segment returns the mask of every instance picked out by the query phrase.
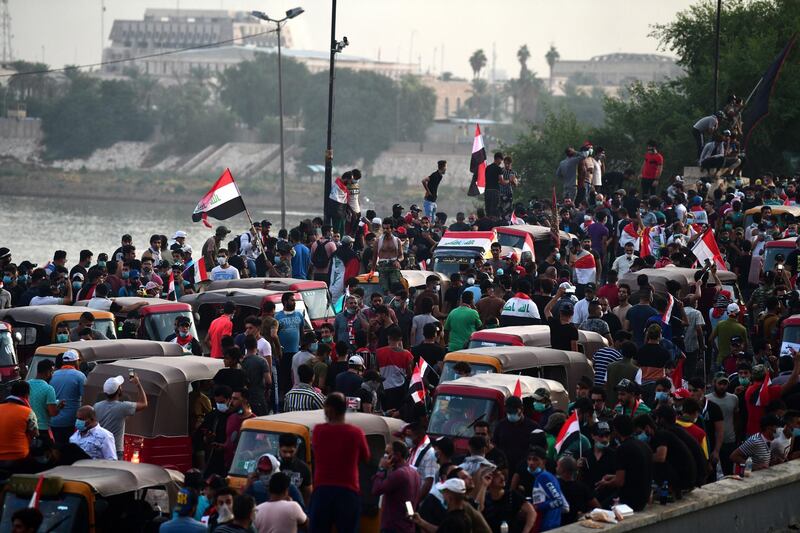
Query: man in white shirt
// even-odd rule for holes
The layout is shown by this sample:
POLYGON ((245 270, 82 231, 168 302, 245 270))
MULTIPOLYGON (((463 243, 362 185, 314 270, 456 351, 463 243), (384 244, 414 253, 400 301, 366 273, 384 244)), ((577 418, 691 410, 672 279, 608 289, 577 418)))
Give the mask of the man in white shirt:
POLYGON ((72 284, 68 281, 62 281, 54 280, 51 275, 51 279, 49 284, 45 283, 41 285, 39 295, 33 297, 28 305, 72 305, 73 299, 72 284))
POLYGON ((596 286, 594 283, 587 283, 584 289, 584 298, 578 301, 575 305, 572 319, 572 323, 578 325, 582 324, 589 316, 589 303, 595 298, 596 286))
POLYGON ((292 500, 289 494, 290 478, 282 472, 274 472, 268 482, 269 500, 257 506, 254 523, 255 528, 258 533, 296 533, 299 527, 307 526, 308 518, 298 503, 292 500))
POLYGON ((217 252, 217 266, 214 267, 211 272, 211 279, 215 281, 220 280, 231 280, 240 279, 239 271, 234 267, 228 264, 228 254, 227 250, 221 249, 217 252))
POLYGON ((620 278, 629 271, 632 264, 635 258, 634 253, 634 248, 633 243, 629 242, 624 245, 624 253, 616 258, 611 269, 617 271, 619 279, 620 278))
POLYGON ((70 438, 69 442, 78 446, 92 459, 97 459, 118 460, 114 435, 109 431, 101 427, 97 421, 95 412, 93 407, 89 405, 84 405, 78 409, 75 426, 76 430, 70 438))
POLYGON ((93 297, 87 302, 86 307, 103 311, 109 311, 117 314, 128 313, 134 311, 149 304, 145 301, 135 303, 129 306, 123 306, 108 298, 109 288, 107 284, 98 284, 95 289, 93 297))

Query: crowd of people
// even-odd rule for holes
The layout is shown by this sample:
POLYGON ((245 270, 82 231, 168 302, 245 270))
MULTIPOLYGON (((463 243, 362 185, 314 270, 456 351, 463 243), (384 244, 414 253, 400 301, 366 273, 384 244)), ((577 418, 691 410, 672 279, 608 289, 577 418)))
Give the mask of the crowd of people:
MULTIPOLYGON (((797 202, 797 177, 763 175, 743 184, 732 169, 717 175, 727 181, 690 185, 679 176, 659 188, 663 157, 651 141, 635 188, 635 172, 605 173, 602 150, 586 143, 577 151, 571 148, 556 172, 565 189, 558 206, 534 197, 526 204, 509 200, 518 181, 509 157, 499 152, 487 173, 486 207, 473 214, 458 212, 454 220, 436 208, 438 189, 447 171, 445 160, 423 182, 425 207, 394 205, 386 218, 358 208, 358 169, 343 174, 332 193, 334 226, 315 218, 275 233, 266 219, 230 239, 230 229, 220 225, 195 253, 186 232, 151 236, 140 253, 129 234, 111 254, 82 250, 76 261, 60 249, 46 265, 12 261, 12 251, 0 247, 0 308, 86 302, 88 307, 136 316, 139 304, 124 308, 112 297, 130 295, 176 299, 201 288, 202 281, 271 276, 326 281, 337 313, 332 322, 310 332, 292 294, 283 296, 280 310, 268 301, 257 315, 241 317, 243 310, 227 302, 202 339, 191 339, 189 318, 180 319, 168 340, 185 346, 187 351, 224 360, 225 367, 210 381, 196 384, 189 401, 195 468, 188 473, 176 515, 161 531, 269 532, 357 530, 362 479, 357 468, 371 457, 363 431, 346 423, 349 410, 402 419, 408 424, 387 447, 376 474, 369 481, 372 493, 382 496, 381 531, 543 531, 573 522, 590 509, 625 504, 639 512, 653 499, 678 500, 695 488, 724 477, 761 469, 800 457, 800 356, 790 348, 781 353, 780 323, 800 310, 795 281, 800 263, 800 239, 795 221, 774 215, 771 207, 797 202), (554 410, 544 389, 527 398, 507 397, 502 419, 479 420, 468 429, 468 453, 457 453, 453 438, 428 436, 428 405, 410 394, 409 386, 418 361, 428 363, 423 385, 433 392, 447 353, 464 348, 475 331, 499 326, 549 324, 552 348, 577 351, 579 330, 598 332, 609 344, 593 355, 593 378, 579 381, 567 411, 554 410), (513 218, 576 235, 542 256, 502 255, 499 244, 492 245, 490 256, 451 275, 446 290, 433 272, 413 295, 401 282, 401 269, 420 269, 447 231, 491 230, 513 218), (298 456, 295 438, 281 438, 275 453, 261 455, 242 495, 226 485, 243 422, 257 415, 323 409, 328 422, 313 431, 314 469, 298 456), (673 265, 696 269, 688 290, 667 284, 668 293, 655 291, 647 274, 639 274, 635 284, 619 282, 627 273, 673 265), (797 248, 764 272, 761 259, 766 241, 796 236, 797 248), (692 245, 708 231, 716 235, 720 256, 699 265, 692 245), (381 289, 367 296, 356 276, 379 272, 381 289), (718 274, 723 268, 737 273, 740 286, 733 292, 723 287, 718 274), (580 427, 563 442, 556 441, 573 412, 580 427), (743 212, 763 205, 751 222, 743 212)), ((39 447, 50 446, 89 458, 121 460, 126 419, 147 408, 147 396, 139 384, 138 398, 122 398, 121 387, 126 378, 138 386, 137 376, 110 378, 103 386, 104 399, 95 403, 82 396, 86 375, 76 366, 77 352, 67 350, 55 365, 46 359, 30 370, 36 379, 14 382, 0 410, 0 466, 15 468, 39 447)), ((58 342, 104 338, 88 312, 76 328, 58 328, 58 342)), ((718 130, 720 117, 694 125, 702 135, 718 130)), ((461 362, 455 375, 468 377, 474 370, 461 362)))

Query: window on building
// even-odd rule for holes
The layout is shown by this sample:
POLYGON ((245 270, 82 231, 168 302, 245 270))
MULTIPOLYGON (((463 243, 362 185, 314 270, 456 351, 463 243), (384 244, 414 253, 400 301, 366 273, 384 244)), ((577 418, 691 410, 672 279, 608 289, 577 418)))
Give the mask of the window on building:
POLYGON ((461 109, 461 101, 460 97, 457 97, 456 102, 456 112, 459 112, 461 109))
POLYGON ((444 102, 444 115, 445 117, 449 117, 450 113, 450 106, 449 97, 445 97, 444 102))

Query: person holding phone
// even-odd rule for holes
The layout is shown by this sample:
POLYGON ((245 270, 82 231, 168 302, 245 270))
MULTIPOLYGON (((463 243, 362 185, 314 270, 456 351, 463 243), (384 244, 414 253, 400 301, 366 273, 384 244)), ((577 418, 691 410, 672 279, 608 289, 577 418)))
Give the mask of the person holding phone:
POLYGON ((146 394, 138 378, 133 370, 129 369, 128 374, 130 382, 138 389, 137 401, 122 401, 122 386, 126 380, 122 375, 109 378, 104 382, 103 389, 106 399, 98 402, 94 405, 96 417, 101 426, 109 431, 114 435, 118 460, 123 460, 125 425, 126 418, 147 408, 148 403, 146 394))
POLYGON ((380 527, 382 531, 391 531, 399 533, 414 533, 415 525, 412 520, 419 497, 419 491, 421 483, 419 474, 416 469, 408 464, 409 450, 404 442, 396 441, 386 446, 386 452, 379 464, 379 470, 373 477, 372 493, 376 496, 383 496, 383 503, 380 527))

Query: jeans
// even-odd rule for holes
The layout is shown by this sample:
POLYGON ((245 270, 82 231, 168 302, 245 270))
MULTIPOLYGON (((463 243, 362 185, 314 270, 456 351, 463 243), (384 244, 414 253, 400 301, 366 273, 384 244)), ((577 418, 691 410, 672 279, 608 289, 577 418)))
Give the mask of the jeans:
POLYGON ((487 217, 497 217, 500 215, 499 210, 500 197, 499 190, 495 189, 487 189, 484 191, 485 211, 487 217))
POLYGON ((329 533, 335 524, 338 533, 358 533, 361 510, 361 498, 357 493, 342 487, 332 486, 315 487, 312 495, 308 513, 311 533, 329 533))
POLYGON ((246 258, 247 263, 247 267, 249 275, 249 277, 257 277, 257 270, 256 263, 254 259, 246 258))
POLYGON ((693 136, 695 140, 697 156, 698 163, 705 143, 704 142, 704 136, 702 132, 698 130, 693 127, 692 130, 693 136))
POLYGON ((654 179, 649 179, 643 178, 641 180, 642 198, 643 200, 650 199, 648 198, 657 191, 654 185, 654 179))
POLYGON ((433 223, 436 214, 437 208, 437 202, 433 201, 424 200, 423 204, 424 212, 425 216, 428 216, 433 223))

